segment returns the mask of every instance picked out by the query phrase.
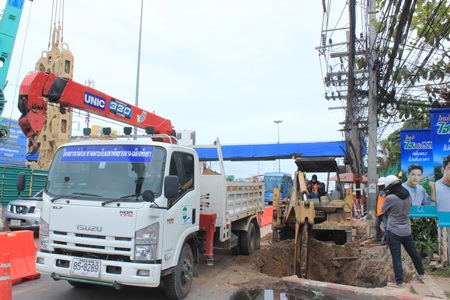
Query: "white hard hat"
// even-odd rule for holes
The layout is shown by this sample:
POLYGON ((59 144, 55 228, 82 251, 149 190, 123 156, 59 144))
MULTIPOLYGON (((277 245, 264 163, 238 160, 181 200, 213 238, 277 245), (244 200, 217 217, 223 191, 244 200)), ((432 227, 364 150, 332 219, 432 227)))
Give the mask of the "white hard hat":
POLYGON ((377 185, 380 186, 381 186, 385 185, 385 182, 386 178, 384 177, 380 177, 378 180, 378 181, 377 185))
POLYGON ((391 186, 395 184, 401 183, 400 182, 400 181, 398 177, 394 175, 388 175, 385 179, 384 181, 386 189, 391 186))

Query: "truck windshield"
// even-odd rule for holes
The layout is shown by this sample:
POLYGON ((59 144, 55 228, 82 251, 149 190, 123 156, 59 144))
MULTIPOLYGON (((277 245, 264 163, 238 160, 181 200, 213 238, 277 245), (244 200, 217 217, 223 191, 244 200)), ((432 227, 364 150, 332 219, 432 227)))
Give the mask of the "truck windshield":
POLYGON ((161 195, 165 166, 166 152, 164 148, 156 146, 130 145, 84 145, 82 146, 69 146, 61 148, 56 153, 49 171, 47 189, 49 193, 56 196, 77 195, 78 199, 88 198, 98 200, 119 198, 131 194, 140 194, 146 190, 152 190, 156 198, 161 195), (80 198, 80 194, 86 195, 80 198), (89 194, 96 196, 91 198, 89 194))

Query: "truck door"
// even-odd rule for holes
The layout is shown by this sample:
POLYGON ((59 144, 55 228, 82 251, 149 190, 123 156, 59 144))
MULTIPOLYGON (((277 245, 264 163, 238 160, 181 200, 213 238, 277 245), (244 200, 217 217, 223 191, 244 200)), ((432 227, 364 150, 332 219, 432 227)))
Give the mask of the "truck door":
POLYGON ((170 163, 169 175, 174 175, 178 176, 179 180, 179 189, 178 198, 173 200, 169 205, 170 206, 174 205, 181 198, 190 191, 194 189, 194 182, 195 184, 194 175, 194 157, 192 154, 180 152, 173 152, 170 163))

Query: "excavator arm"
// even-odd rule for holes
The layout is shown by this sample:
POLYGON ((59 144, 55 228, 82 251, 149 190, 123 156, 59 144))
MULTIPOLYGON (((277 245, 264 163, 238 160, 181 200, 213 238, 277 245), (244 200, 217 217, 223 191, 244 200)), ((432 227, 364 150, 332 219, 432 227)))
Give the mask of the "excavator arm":
POLYGON ((39 134, 45 123, 45 119, 48 103, 54 103, 59 105, 62 115, 70 108, 75 108, 143 129, 153 126, 155 134, 163 134, 172 137, 176 136, 170 120, 160 117, 153 113, 144 110, 96 90, 90 87, 76 82, 71 79, 56 76, 55 74, 41 71, 32 71, 26 75, 20 87, 20 91, 18 107, 22 115, 19 119, 20 126, 25 135, 29 138, 30 146, 37 150, 35 139, 39 134))

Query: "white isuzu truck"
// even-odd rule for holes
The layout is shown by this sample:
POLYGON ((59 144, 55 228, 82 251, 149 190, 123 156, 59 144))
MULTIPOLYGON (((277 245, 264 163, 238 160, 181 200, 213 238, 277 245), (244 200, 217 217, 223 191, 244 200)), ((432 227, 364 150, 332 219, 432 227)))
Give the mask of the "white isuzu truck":
POLYGON ((260 247, 260 218, 264 208, 264 186, 262 182, 237 182, 229 181, 223 168, 223 159, 219 143, 209 146, 187 146, 144 139, 130 139, 79 141, 63 145, 57 150, 48 173, 48 180, 42 196, 39 243, 36 259, 37 271, 50 274, 55 280, 67 280, 72 286, 77 287, 93 284, 108 285, 118 288, 124 285, 147 287, 158 287, 163 280, 167 296, 172 299, 182 299, 189 293, 194 276, 198 276, 198 265, 200 261, 214 264, 213 248, 218 247, 230 249, 233 253, 248 255, 260 247), (199 157, 195 147, 217 150, 217 162, 221 170, 212 172, 199 157))

